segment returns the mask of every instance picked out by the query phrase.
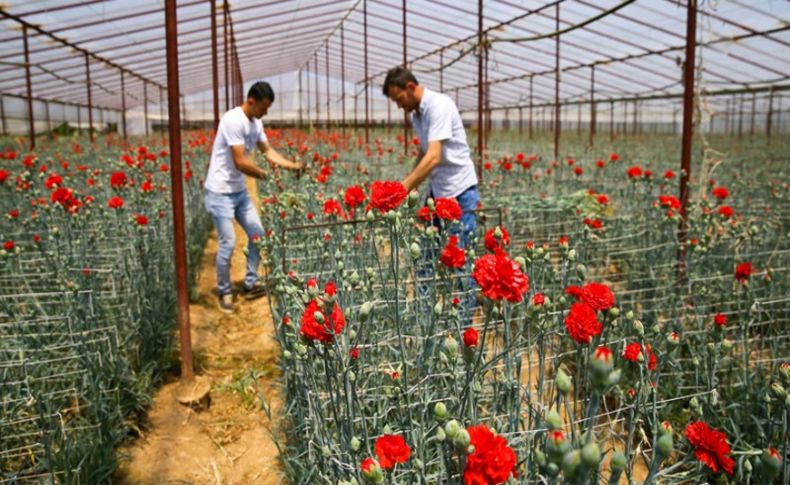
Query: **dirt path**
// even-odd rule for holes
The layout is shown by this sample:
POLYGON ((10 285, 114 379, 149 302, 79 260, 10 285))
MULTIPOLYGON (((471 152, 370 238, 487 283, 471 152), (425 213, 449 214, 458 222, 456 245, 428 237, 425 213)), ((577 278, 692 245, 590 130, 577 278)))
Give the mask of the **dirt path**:
MULTIPOLYGON (((153 404, 141 429, 141 437, 119 450, 120 465, 113 482, 128 485, 179 484, 207 484, 228 485, 275 484, 284 482, 277 463, 277 449, 270 435, 271 422, 260 406, 256 388, 251 384, 257 379, 275 417, 281 405, 279 390, 277 386, 279 348, 273 336, 273 325, 266 297, 248 302, 238 295, 233 315, 224 314, 217 309, 216 283, 214 259, 217 251, 217 233, 213 230, 202 257, 198 284, 199 300, 189 306, 196 373, 212 379, 211 406, 206 410, 195 412, 177 403, 175 396, 177 381, 167 382, 155 394, 153 404)), ((245 257, 241 249, 247 242, 246 234, 236 223, 237 247, 232 260, 231 276, 235 287, 240 287, 244 277, 245 257)), ((249 183, 250 193, 257 205, 258 198, 254 183, 249 183)))

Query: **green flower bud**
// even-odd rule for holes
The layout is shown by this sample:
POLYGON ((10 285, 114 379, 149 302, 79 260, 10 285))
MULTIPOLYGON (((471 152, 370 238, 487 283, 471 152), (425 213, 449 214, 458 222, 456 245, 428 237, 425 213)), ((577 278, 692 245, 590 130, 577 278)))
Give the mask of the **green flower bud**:
POLYGON ((656 447, 660 457, 666 457, 670 455, 673 449, 673 438, 671 433, 664 433, 657 441, 657 447, 656 447))
POLYGON ((617 307, 612 307, 612 308, 608 310, 608 314, 613 318, 617 318, 620 314, 620 309, 617 307))
POLYGON ((562 369, 558 369, 557 374, 555 378, 555 383, 558 390, 564 394, 566 394, 570 391, 571 387, 571 382, 570 378, 562 369))
POLYGON ((352 285, 357 285, 360 281, 360 276, 356 270, 354 270, 351 275, 350 274, 349 280, 352 285))
POLYGON ((620 471, 624 470, 627 464, 627 460, 625 455, 621 452, 618 451, 613 454, 610 463, 610 467, 613 472, 620 471))
POLYGON ((458 350, 458 343, 453 336, 450 335, 445 338, 443 345, 445 351, 450 358, 454 358, 457 354, 458 350))
POLYGON ((552 409, 547 414, 545 419, 547 428, 552 431, 558 430, 562 428, 562 421, 560 416, 556 410, 552 409))
POLYGON ((777 399, 782 400, 784 400, 787 396, 787 395, 786 391, 782 385, 777 382, 775 382, 771 384, 771 391, 777 399))
POLYGON ((721 343, 721 347, 723 352, 729 352, 732 350, 733 346, 733 342, 731 340, 724 338, 721 343))
MULTIPOLYGON (((576 260, 577 258, 577 253, 575 249, 570 249, 568 252, 567 256, 568 260, 572 262, 576 260)), ((587 270, 585 269, 583 265, 579 265, 576 270, 582 272, 587 270), (581 271, 579 268, 580 266, 582 269, 581 271)))
POLYGON ((323 313, 319 311, 315 311, 317 312, 314 312, 314 318, 319 324, 323 324, 325 321, 323 313))
POLYGON ((582 448, 581 453, 581 457, 582 461, 586 467, 591 468, 597 467, 601 459, 601 452, 599 447, 597 443, 593 442, 589 442, 582 448))
POLYGON ((373 303, 369 301, 365 301, 360 308, 360 320, 363 321, 368 317, 371 312, 373 308, 373 303))
POLYGON ((410 246, 409 251, 410 249, 410 254, 413 259, 419 259, 421 255, 421 248, 419 244, 415 242, 413 242, 410 246))
POLYGON ((561 466, 563 473, 568 480, 573 480, 577 471, 578 466, 581 462, 581 452, 578 450, 573 450, 573 451, 566 453, 563 458, 561 466))
POLYGON ((375 220, 375 216, 372 210, 368 210, 366 214, 366 219, 368 222, 372 222, 375 220))
POLYGON ((470 441, 470 435, 466 429, 461 428, 453 439, 453 443, 456 448, 460 450, 465 450, 469 447, 470 441))
POLYGON ((621 379, 622 375, 622 370, 620 369, 614 369, 608 376, 607 381, 607 385, 609 386, 613 386, 617 384, 618 384, 621 379))
POLYGON ((366 482, 376 485, 380 485, 384 483, 384 476, 381 468, 378 462, 375 459, 369 458, 362 462, 361 469, 362 475, 366 482))
POLYGON ((434 306, 433 311, 435 317, 439 317, 442 314, 443 306, 441 302, 437 302, 434 306))
POLYGON ((331 451, 329 447, 329 446, 324 445, 322 448, 322 454, 325 458, 329 458, 331 455, 331 451))
POLYGON ((447 436, 449 438, 453 441, 458 434, 460 429, 459 423, 454 419, 447 422, 444 429, 447 436))
POLYGON ((633 326, 636 333, 640 336, 644 336, 644 327, 641 321, 639 320, 634 320, 633 326))
POLYGON ((540 450, 536 450, 535 453, 535 460, 537 464, 541 467, 545 466, 546 462, 546 457, 544 453, 540 450))
POLYGON ((345 265, 343 261, 338 261, 336 267, 337 265, 337 269, 341 271, 344 269, 345 265))
POLYGON ((554 478, 555 477, 559 474, 559 468, 557 464, 553 463, 549 463, 546 467, 546 474, 550 477, 554 478))
POLYGON ((626 313, 625 318, 628 320, 633 320, 635 317, 634 312, 631 310, 630 310, 626 313))
POLYGON ((434 415, 437 420, 442 421, 447 418, 447 410, 446 405, 442 402, 437 402, 434 407, 434 415))
POLYGON ((445 441, 446 437, 446 435, 445 431, 442 427, 438 427, 435 434, 437 440, 441 442, 445 441))
POLYGON ((355 436, 351 438, 350 444, 351 448, 353 451, 357 451, 360 449, 361 443, 359 439, 355 436))
POLYGON ((419 195, 418 191, 414 190, 410 191, 410 192, 408 196, 408 200, 407 202, 410 207, 413 206, 418 201, 419 195))
POLYGON ((354 371, 349 370, 347 376, 348 374, 348 380, 351 382, 355 382, 356 376, 354 372, 354 371))
POLYGON ((772 479, 778 475, 782 468, 782 458, 775 448, 764 449, 761 460, 762 469, 766 476, 772 479))

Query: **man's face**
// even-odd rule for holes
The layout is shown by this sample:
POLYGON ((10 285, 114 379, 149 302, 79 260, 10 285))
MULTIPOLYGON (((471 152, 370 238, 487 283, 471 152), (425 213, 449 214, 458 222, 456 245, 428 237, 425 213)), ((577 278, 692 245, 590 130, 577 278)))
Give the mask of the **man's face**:
POLYGON ((393 85, 388 86, 388 97, 398 105, 402 109, 408 113, 418 108, 419 102, 416 96, 415 91, 418 86, 414 83, 409 82, 404 89, 393 85))
POLYGON ((254 118, 261 118, 267 114, 269 107, 273 104, 270 100, 265 98, 260 101, 258 101, 253 98, 248 98, 248 103, 250 103, 250 112, 254 118))

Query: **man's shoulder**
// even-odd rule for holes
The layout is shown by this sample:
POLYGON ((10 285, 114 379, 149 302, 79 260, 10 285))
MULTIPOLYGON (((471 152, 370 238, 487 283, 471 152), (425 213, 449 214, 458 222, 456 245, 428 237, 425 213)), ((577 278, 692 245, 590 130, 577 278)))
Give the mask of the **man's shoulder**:
POLYGON ((431 91, 428 99, 428 105, 429 109, 438 110, 451 110, 455 109, 455 104, 453 100, 447 95, 443 93, 431 91))

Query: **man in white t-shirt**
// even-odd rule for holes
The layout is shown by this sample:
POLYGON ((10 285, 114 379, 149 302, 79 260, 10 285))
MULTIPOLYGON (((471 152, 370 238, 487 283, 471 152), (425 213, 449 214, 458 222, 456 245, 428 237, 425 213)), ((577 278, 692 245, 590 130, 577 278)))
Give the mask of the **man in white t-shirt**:
MULTIPOLYGON (((428 180, 428 198, 455 198, 462 208, 460 247, 473 247, 477 226, 475 211, 481 201, 477 187, 478 182, 460 113, 452 99, 444 94, 432 91, 419 84, 413 74, 406 68, 396 67, 388 71, 383 86, 383 93, 407 113, 411 113, 412 126, 420 144, 420 151, 413 169, 402 182, 408 191, 418 188, 423 181, 428 180)), ((464 306, 469 312, 473 308, 476 298, 472 290, 476 286, 470 277, 467 283, 468 301, 464 306)), ((456 231, 451 227, 450 232, 456 231)))
POLYGON ((261 81, 250 87, 245 103, 225 113, 220 120, 214 141, 208 173, 204 185, 204 203, 218 232, 219 244, 216 259, 217 283, 220 310, 230 314, 233 310, 233 297, 230 279, 230 263, 236 242, 233 219, 237 220, 248 236, 247 268, 244 283, 244 293, 248 300, 265 294, 265 285, 259 281, 258 269, 260 264, 260 254, 253 241, 264 234, 259 215, 249 196, 244 175, 259 179, 265 178, 266 171, 254 162, 251 155, 255 147, 265 154, 269 163, 288 169, 301 170, 302 164, 287 160, 268 143, 260 118, 265 115, 275 99, 274 93, 269 83, 261 81))

